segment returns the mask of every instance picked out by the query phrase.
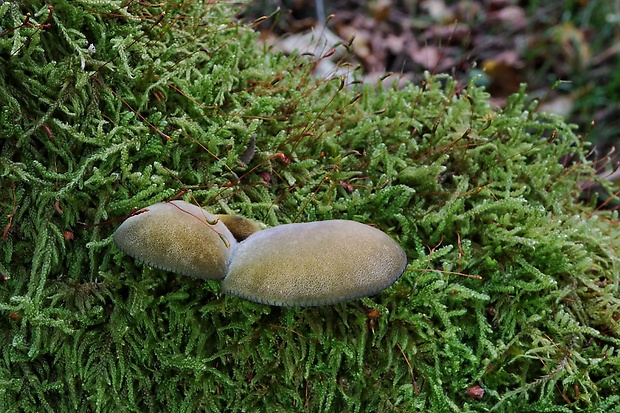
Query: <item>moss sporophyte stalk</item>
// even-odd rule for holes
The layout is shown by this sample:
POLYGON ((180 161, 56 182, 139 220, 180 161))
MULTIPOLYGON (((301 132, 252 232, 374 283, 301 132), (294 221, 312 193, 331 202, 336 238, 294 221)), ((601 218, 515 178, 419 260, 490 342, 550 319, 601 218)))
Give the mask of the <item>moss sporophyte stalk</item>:
POLYGON ((426 74, 406 85, 363 84, 352 67, 351 78, 314 78, 315 56, 280 54, 263 45, 235 2, 183 2, 53 1, 0 1, 0 344, 0 411, 290 411, 411 412, 614 411, 620 403, 619 246, 618 215, 579 201, 579 183, 595 178, 583 139, 563 119, 544 113, 521 89, 501 109, 491 105, 487 91, 447 76, 426 74), (370 283, 370 290, 340 284, 336 296, 294 298, 307 282, 315 291, 329 285, 329 274, 370 283), (159 221, 137 226, 123 236, 138 261, 115 247, 114 236, 154 215, 171 216, 174 225, 159 221), (266 289, 253 282, 268 273, 267 286, 285 293, 286 300, 251 295, 266 289), (275 305, 345 303, 303 307, 282 307, 251 302, 236 295, 275 305), (294 291, 285 289, 290 278, 297 280, 294 291), (247 221, 235 228, 230 215, 247 221), (294 242, 308 253, 295 253, 294 242), (284 259, 270 255, 281 249, 284 259), (308 266, 322 270, 310 275, 308 266))

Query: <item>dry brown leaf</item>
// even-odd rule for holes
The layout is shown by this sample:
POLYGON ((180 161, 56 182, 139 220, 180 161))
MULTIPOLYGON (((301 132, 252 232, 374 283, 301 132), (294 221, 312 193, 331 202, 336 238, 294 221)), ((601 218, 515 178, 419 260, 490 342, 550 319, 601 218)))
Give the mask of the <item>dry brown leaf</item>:
POLYGON ((491 81, 489 88, 490 93, 496 96, 503 97, 516 92, 519 88, 524 79, 521 74, 521 70, 523 63, 518 53, 513 50, 508 50, 497 54, 493 59, 488 59, 483 62, 482 66, 491 81))
POLYGON ((369 11, 372 18, 378 21, 383 21, 387 20, 390 14, 390 11, 393 7, 392 0, 369 0, 367 6, 369 11))
POLYGON ((558 95, 547 99, 547 101, 542 103, 540 107, 540 111, 556 114, 566 118, 571 114, 574 102, 574 95, 558 95))
POLYGON ((435 22, 444 23, 451 22, 455 20, 455 15, 453 11, 447 6, 443 0, 424 0, 420 5, 421 9, 427 13, 435 22))
POLYGON ((492 24, 499 24, 512 30, 517 31, 522 29, 526 26, 527 22, 526 14, 523 8, 518 6, 508 6, 488 14, 487 19, 487 23, 492 24))
POLYGON ((413 61, 419 64, 428 70, 432 70, 438 66, 441 56, 441 52, 438 47, 430 46, 421 47, 414 51, 409 53, 409 54, 413 61))

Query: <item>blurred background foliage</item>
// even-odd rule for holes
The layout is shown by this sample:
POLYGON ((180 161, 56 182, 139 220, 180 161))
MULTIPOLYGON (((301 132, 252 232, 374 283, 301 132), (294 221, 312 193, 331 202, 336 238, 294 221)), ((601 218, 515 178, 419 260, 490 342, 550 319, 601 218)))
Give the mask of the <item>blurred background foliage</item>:
POLYGON ((351 61, 362 66, 368 77, 376 77, 388 71, 401 74, 407 79, 420 80, 425 69, 435 73, 447 73, 466 83, 470 77, 477 76, 477 84, 487 86, 495 103, 503 105, 507 96, 518 90, 521 83, 526 81, 530 95, 544 97, 544 108, 558 114, 579 125, 579 130, 605 154, 620 142, 620 2, 604 0, 539 1, 493 0, 474 1, 470 0, 343 0, 310 2, 291 0, 264 0, 251 2, 247 16, 269 15, 279 8, 278 15, 259 26, 265 38, 276 44, 284 37, 296 36, 312 28, 326 21, 327 29, 347 42, 354 36, 351 61))

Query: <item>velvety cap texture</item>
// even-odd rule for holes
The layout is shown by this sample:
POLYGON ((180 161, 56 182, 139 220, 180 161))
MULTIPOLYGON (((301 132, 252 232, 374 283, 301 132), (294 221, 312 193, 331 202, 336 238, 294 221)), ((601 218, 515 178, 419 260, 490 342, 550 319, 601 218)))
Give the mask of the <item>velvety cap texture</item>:
POLYGON ((282 225, 253 233, 233 250, 227 275, 222 282, 222 291, 256 302, 280 306, 312 306, 333 304, 375 294, 390 286, 402 275, 407 263, 406 253, 394 240, 380 230, 354 221, 332 220, 316 222, 282 225))
POLYGON ((223 215, 215 215, 231 232, 238 242, 244 240, 255 232, 262 230, 264 228, 257 222, 249 219, 239 215, 221 214, 223 215))
POLYGON ((215 222, 217 218, 212 214, 197 206, 183 201, 173 201, 151 205, 125 220, 114 234, 114 242, 125 253, 153 267, 197 278, 219 280, 224 278, 230 253, 237 243, 234 237, 224 224, 218 221, 214 226, 206 221, 215 222))

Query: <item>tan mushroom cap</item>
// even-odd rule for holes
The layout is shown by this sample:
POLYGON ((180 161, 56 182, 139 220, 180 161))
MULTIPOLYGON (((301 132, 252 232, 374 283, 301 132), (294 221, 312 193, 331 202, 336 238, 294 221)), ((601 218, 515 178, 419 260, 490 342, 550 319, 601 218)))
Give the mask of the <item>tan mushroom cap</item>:
POLYGON ((255 302, 280 306, 313 306, 334 304, 376 294, 393 284, 403 273, 407 263, 406 253, 394 240, 378 229, 354 221, 332 220, 308 223, 282 225, 254 233, 234 249, 231 256, 228 272, 221 285, 224 292, 242 297, 255 302))
POLYGON ((262 230, 263 228, 260 223, 249 219, 239 215, 222 214, 220 215, 215 215, 231 232, 238 242, 242 241, 255 232, 262 230))
POLYGON ((151 205, 125 220, 114 234, 114 242, 125 253, 153 267, 197 278, 219 280, 224 278, 230 253, 237 242, 226 226, 218 221, 214 226, 206 221, 216 222, 214 215, 195 205, 181 201, 173 201, 151 205))

